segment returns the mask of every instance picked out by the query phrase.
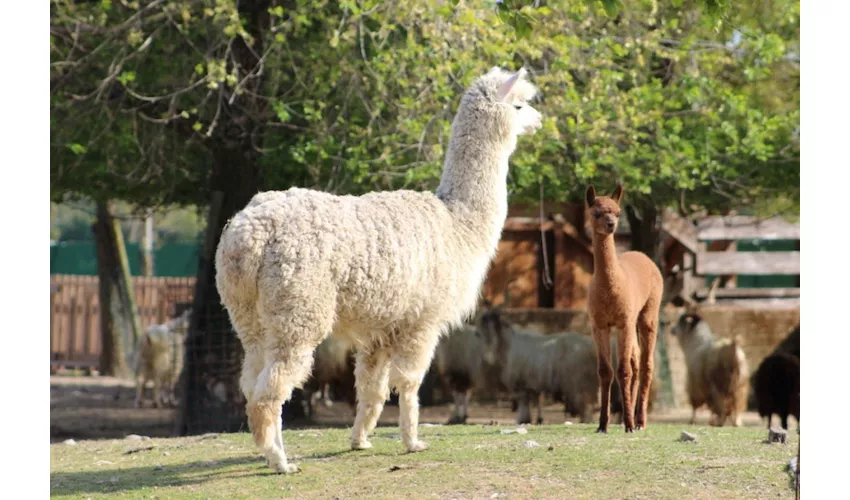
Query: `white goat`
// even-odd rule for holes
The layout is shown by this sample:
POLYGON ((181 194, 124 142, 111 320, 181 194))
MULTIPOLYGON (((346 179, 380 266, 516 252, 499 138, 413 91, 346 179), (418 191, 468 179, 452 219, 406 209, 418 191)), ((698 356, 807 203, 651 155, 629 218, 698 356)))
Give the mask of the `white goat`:
POLYGON ((405 190, 369 193, 362 196, 341 196, 300 188, 274 193, 261 193, 225 225, 216 253, 216 285, 246 354, 240 384, 247 400, 246 411, 254 440, 276 472, 291 473, 300 469, 287 461, 281 434, 281 406, 310 374, 314 348, 329 334, 348 336, 357 347, 356 376, 358 407, 351 437, 351 449, 371 448, 367 436, 373 431, 392 385, 399 393, 399 423, 403 444, 408 452, 424 451, 428 445, 418 439, 418 391, 441 333, 462 323, 475 308, 482 283, 497 246, 507 214, 507 176, 510 157, 516 147, 518 135, 535 133, 542 125, 540 113, 526 103, 536 94, 536 88, 524 78, 524 69, 512 74, 497 67, 473 81, 462 97, 452 128, 441 182, 435 193, 405 190))
POLYGON ((176 384, 183 366, 184 344, 190 320, 191 310, 187 309, 183 314, 163 324, 156 324, 148 326, 139 340, 136 353, 135 374, 137 385, 135 407, 141 407, 145 384, 149 381, 153 381, 153 405, 158 408, 163 403, 174 406, 176 402, 176 384), (161 395, 163 388, 165 395, 161 395))
POLYGON ((480 316, 480 332, 485 344, 485 360, 489 364, 502 366, 501 380, 504 385, 518 399, 517 424, 531 423, 529 400, 532 395, 537 401, 537 423, 542 423, 541 397, 546 393, 563 399, 566 411, 579 415, 582 422, 589 422, 592 409, 598 400, 596 357, 592 339, 586 335, 571 332, 546 335, 518 330, 502 317, 498 310, 488 310, 480 316))

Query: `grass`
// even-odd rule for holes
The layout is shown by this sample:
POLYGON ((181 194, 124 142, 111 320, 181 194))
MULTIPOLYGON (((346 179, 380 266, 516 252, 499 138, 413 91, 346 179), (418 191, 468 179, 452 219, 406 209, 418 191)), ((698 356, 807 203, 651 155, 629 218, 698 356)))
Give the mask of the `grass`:
POLYGON ((51 444, 51 496, 59 498, 97 498, 116 495, 127 498, 386 498, 648 498, 656 499, 795 498, 786 463, 797 453, 798 434, 789 431, 787 444, 764 444, 766 429, 694 427, 651 423, 648 429, 629 436, 612 424, 608 435, 594 434, 595 424, 529 426, 527 434, 500 434, 517 426, 476 425, 421 427, 420 436, 432 447, 418 454, 403 454, 397 427, 379 427, 372 439, 374 449, 349 452, 347 429, 319 429, 283 431, 288 456, 303 469, 299 474, 285 476, 272 473, 254 447, 249 433, 219 434, 169 439, 80 441, 77 445, 51 444), (678 442, 683 428, 697 435, 697 442, 678 442), (534 441, 541 446, 527 447, 526 441, 534 441))

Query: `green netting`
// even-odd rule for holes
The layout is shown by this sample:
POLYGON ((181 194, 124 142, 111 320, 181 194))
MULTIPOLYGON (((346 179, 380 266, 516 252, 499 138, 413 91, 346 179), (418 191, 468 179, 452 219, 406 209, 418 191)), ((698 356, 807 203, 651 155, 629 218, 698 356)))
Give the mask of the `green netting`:
MULTIPOLYGON (((97 265, 96 249, 94 241, 81 241, 79 242, 59 242, 51 246, 50 273, 57 274, 97 275, 97 265)), ((200 251, 200 244, 193 242, 173 242, 164 244, 154 251, 154 276, 189 277, 197 274, 200 251)), ((135 276, 140 275, 141 260, 140 245, 133 243, 127 243, 126 248, 131 274, 135 276)))

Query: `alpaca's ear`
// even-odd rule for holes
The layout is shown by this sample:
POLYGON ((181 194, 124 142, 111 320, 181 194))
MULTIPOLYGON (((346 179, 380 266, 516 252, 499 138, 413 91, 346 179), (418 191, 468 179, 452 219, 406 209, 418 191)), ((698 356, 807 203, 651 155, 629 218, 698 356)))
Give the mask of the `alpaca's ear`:
POLYGON ((526 75, 527 71, 523 66, 519 71, 512 75, 508 78, 502 83, 499 89, 498 96, 498 100, 504 100, 511 91, 516 83, 526 75))
POLYGON ((621 183, 618 183, 613 194, 612 195, 613 200, 617 203, 619 204, 622 198, 623 192, 623 187, 621 183))
POLYGON ((588 207, 592 207, 595 202, 596 198, 596 193, 595 189, 593 185, 589 185, 586 191, 586 203, 588 207))

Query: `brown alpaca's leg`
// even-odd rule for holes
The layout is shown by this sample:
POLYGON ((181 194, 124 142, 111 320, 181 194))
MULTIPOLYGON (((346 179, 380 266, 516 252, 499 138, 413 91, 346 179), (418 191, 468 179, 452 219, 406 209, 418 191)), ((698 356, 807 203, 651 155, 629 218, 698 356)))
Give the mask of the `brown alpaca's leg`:
POLYGON ((597 354, 597 369, 601 395, 599 424, 596 433, 607 433, 610 410, 610 394, 613 376, 613 370, 611 364, 610 329, 594 329, 593 335, 597 354))
MULTIPOLYGON (((635 404, 634 415, 632 416, 636 418, 639 413, 639 405, 637 404, 639 392, 639 387, 640 373, 638 349, 634 348, 630 360, 633 375, 630 388, 632 400, 635 404)), ((641 428, 636 425, 636 431, 641 428)))
POLYGON ((640 386, 637 398, 636 415, 636 428, 640 430, 646 427, 648 402, 650 389, 654 374, 654 358, 657 336, 659 313, 657 304, 652 301, 644 307, 639 316, 637 326, 641 344, 640 363, 640 386))
POLYGON ((617 378, 621 390, 623 421, 626 433, 633 433, 634 429, 635 403, 631 389, 632 385, 632 378, 638 374, 633 373, 631 361, 635 347, 636 335, 634 324, 632 321, 628 321, 625 328, 618 328, 617 347, 619 360, 617 370, 617 378))

